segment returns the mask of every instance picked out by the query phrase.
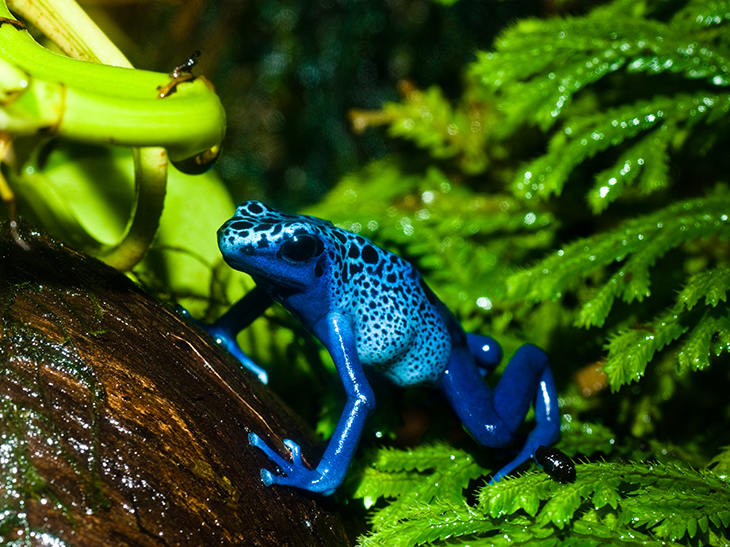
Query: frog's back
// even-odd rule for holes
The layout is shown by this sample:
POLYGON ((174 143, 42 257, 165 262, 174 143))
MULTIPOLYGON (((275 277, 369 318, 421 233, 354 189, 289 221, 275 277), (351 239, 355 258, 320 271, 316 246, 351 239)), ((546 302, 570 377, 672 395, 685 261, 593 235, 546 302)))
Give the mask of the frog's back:
POLYGON ((333 304, 342 312, 350 315, 356 328, 358 356, 363 364, 372 366, 398 385, 408 385, 435 382, 446 367, 451 351, 451 339, 436 298, 411 264, 396 255, 381 249, 365 238, 330 225, 326 229, 329 239, 338 243, 333 253, 342 268, 333 270, 333 304))

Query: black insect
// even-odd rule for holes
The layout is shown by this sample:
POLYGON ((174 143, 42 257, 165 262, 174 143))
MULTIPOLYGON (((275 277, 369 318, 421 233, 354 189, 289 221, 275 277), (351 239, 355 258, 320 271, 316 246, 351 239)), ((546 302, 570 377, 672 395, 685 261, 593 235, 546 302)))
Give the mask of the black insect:
POLYGON ((574 482, 576 479, 576 471, 574 462, 565 454, 561 451, 553 447, 541 446, 536 449, 534 457, 537 462, 552 479, 561 482, 574 482))

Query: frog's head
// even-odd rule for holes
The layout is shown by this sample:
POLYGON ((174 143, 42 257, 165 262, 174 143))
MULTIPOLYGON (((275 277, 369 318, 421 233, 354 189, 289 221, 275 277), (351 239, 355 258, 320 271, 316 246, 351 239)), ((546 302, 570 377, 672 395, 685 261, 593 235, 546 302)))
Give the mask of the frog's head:
POLYGON ((234 216, 218 230, 218 243, 224 259, 232 267, 250 274, 255 280, 277 287, 301 290, 313 288, 324 273, 326 259, 325 246, 327 242, 322 230, 332 226, 328 222, 310 217, 280 213, 257 201, 248 201, 239 206, 234 216))

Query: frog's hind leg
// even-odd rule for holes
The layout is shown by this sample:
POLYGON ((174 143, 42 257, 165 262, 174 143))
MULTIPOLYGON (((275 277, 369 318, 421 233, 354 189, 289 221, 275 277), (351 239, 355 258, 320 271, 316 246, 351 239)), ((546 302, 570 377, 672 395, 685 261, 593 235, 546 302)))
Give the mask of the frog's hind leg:
POLYGON ((491 481, 495 482, 532 457, 539 446, 552 444, 559 437, 560 417, 555 386, 546 354, 536 346, 524 345, 517 350, 507 366, 496 387, 492 388, 483 381, 478 366, 479 355, 474 356, 471 342, 467 348, 455 348, 446 370, 437 384, 444 393, 469 433, 481 444, 491 447, 503 447, 512 441, 518 428, 522 424, 531 404, 535 407, 536 426, 530 433, 524 445, 516 457, 493 476, 491 481))
POLYGON ((500 345, 494 338, 483 335, 471 333, 466 333, 466 339, 470 352, 474 358, 482 376, 486 377, 489 374, 498 366, 502 358, 502 350, 500 345))

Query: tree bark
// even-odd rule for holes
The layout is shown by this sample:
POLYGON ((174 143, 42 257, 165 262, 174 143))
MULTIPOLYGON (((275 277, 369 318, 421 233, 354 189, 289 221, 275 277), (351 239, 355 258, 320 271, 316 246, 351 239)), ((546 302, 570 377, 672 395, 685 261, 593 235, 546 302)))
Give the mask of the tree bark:
POLYGON ((312 453, 312 434, 254 376, 241 369, 195 327, 143 291, 122 274, 23 226, 21 236, 31 249, 26 251, 13 240, 6 223, 0 232, 0 544, 73 546, 351 545, 343 525, 324 499, 288 488, 262 486, 258 470, 272 464, 246 440, 252 430, 283 451, 280 437, 289 436, 302 442, 304 453, 312 453))

